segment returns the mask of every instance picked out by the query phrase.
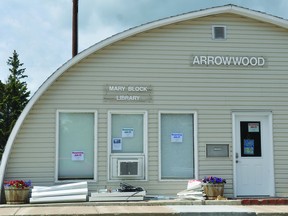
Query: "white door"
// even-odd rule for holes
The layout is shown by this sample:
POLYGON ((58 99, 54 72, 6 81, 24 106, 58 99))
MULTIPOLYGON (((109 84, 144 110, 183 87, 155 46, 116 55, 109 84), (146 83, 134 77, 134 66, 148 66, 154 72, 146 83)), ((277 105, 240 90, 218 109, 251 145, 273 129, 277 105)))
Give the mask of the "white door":
POLYGON ((233 131, 234 139, 234 175, 235 195, 239 197, 244 196, 274 196, 274 180, 273 157, 272 121, 272 113, 234 113, 233 115, 234 133, 233 131))

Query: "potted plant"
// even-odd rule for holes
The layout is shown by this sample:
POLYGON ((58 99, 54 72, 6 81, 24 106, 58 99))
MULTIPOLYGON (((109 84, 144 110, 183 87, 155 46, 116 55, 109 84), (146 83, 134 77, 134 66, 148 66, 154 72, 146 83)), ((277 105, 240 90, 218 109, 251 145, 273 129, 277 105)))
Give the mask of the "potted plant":
POLYGON ((12 180, 8 181, 4 181, 4 187, 6 202, 8 204, 21 204, 28 203, 29 199, 29 197, 30 189, 32 185, 31 180, 27 181, 21 180, 12 180))
POLYGON ((206 195, 207 199, 211 199, 213 200, 220 196, 222 197, 224 193, 224 184, 226 183, 226 179, 221 178, 214 176, 209 176, 202 179, 202 183, 204 192, 206 195))

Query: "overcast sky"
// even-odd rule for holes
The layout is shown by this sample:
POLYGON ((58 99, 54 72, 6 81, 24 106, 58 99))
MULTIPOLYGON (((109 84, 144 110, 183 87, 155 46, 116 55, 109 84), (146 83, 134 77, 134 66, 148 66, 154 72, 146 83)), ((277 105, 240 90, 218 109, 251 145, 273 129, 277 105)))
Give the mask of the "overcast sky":
MULTIPOLYGON (((7 60, 12 54, 15 49, 19 55, 20 60, 26 69, 28 88, 33 94, 45 80, 58 68, 66 62, 72 57, 72 0, 0 0, 0 80, 5 83, 9 74, 7 60)), ((245 7, 288 19, 288 0, 79 0, 78 26, 79 52, 108 37, 132 27, 146 23, 155 20, 188 12, 228 4, 233 4, 245 7)))

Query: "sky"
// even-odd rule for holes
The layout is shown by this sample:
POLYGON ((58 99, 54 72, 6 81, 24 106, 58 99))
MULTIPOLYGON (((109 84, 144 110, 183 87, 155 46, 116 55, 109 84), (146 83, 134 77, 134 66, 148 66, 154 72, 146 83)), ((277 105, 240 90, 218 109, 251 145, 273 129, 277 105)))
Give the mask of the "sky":
MULTIPOLYGON (((24 63, 25 73, 28 77, 25 81, 32 95, 49 76, 65 63, 72 58, 72 14, 73 0, 0 0, 0 80, 5 83, 9 75, 9 68, 6 62, 15 49, 19 56, 20 62, 24 63)), ((212 7, 233 4, 288 19, 288 0, 79 0, 78 15, 78 51, 80 52, 108 37, 133 27, 147 23, 155 20, 212 7)))

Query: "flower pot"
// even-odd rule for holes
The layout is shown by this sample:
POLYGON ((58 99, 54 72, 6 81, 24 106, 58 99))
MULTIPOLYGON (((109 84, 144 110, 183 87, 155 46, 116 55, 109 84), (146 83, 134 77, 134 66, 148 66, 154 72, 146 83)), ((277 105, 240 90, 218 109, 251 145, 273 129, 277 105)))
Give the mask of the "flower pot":
POLYGON ((29 202, 29 194, 30 190, 29 188, 25 189, 19 189, 9 188, 5 188, 5 193, 6 203, 9 204, 24 204, 29 202))
POLYGON ((203 184, 203 188, 204 192, 206 195, 208 200, 215 200, 219 195, 222 196, 223 196, 224 192, 224 184, 219 183, 217 184, 203 184))

